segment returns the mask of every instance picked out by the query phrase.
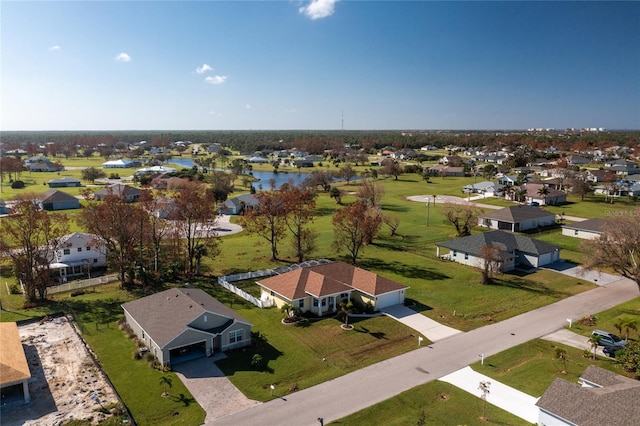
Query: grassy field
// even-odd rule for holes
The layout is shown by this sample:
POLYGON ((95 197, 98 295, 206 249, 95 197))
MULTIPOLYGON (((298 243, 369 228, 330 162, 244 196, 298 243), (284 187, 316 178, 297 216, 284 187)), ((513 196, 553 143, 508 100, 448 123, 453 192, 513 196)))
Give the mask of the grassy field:
POLYGON ((418 424, 421 414, 424 413, 424 425, 508 425, 512 426, 531 425, 526 421, 490 404, 485 404, 484 413, 486 418, 482 418, 483 412, 483 407, 481 399, 448 383, 438 381, 434 381, 406 391, 395 397, 374 405, 366 409, 330 423, 330 425, 358 426, 363 425, 382 424, 390 426, 402 426, 418 424))
POLYGON ((593 330, 600 329, 608 331, 626 337, 628 330, 630 339, 640 339, 640 297, 599 313, 594 313, 597 318, 596 325, 592 326, 583 324, 576 320, 572 325, 571 331, 584 335, 587 339, 593 330), (636 321, 638 328, 637 330, 629 329, 617 330, 615 326, 617 321, 623 319, 632 319, 636 321))

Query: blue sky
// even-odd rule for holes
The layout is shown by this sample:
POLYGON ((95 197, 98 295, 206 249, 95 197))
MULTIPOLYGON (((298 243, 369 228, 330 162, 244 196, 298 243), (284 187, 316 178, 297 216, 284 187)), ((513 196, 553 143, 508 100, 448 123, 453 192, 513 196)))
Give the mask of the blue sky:
POLYGON ((604 127, 610 129, 640 129, 640 2, 473 2, 316 0, 310 1, 165 1, 57 2, 1 1, 1 129, 6 130, 181 130, 340 129, 344 113, 344 129, 499 129, 604 127))

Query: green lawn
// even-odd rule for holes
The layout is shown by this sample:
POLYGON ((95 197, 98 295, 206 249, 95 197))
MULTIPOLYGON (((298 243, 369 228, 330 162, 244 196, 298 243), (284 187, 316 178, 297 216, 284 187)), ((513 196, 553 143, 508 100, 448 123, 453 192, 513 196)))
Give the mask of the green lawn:
POLYGON ((595 326, 586 325, 575 319, 572 325, 571 331, 581 334, 588 338, 593 330, 600 329, 608 331, 613 333, 622 335, 622 337, 626 337, 628 330, 630 339, 640 339, 640 297, 619 305, 605 311, 597 313, 593 313, 597 318, 595 326), (617 330, 615 326, 616 322, 623 318, 635 319, 637 323, 637 330, 629 329, 617 330))
POLYGON ((530 425, 524 420, 488 403, 484 407, 484 414, 486 419, 481 418, 483 414, 483 404, 479 396, 468 393, 448 383, 438 381, 434 381, 406 391, 395 397, 374 405, 358 412, 330 423, 332 425, 355 426, 377 424, 404 426, 418 424, 421 414, 424 413, 424 425, 530 425))

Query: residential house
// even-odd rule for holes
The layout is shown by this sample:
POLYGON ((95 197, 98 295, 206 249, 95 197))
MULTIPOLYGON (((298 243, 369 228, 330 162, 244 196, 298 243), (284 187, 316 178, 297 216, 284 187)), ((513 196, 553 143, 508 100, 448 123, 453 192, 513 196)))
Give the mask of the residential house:
POLYGON ((54 163, 49 159, 45 157, 33 157, 25 161, 25 167, 31 172, 55 172, 64 170, 64 166, 60 164, 54 163))
POLYGON ((153 166, 139 169, 133 174, 138 175, 145 174, 149 173, 153 175, 160 174, 168 174, 176 172, 176 170, 177 169, 160 165, 159 165, 157 166, 153 166))
POLYGON ((526 190, 526 201, 529 203, 538 203, 541 205, 558 205, 566 203, 567 194, 565 192, 550 188, 543 184, 537 184, 529 183, 521 186, 521 189, 526 190), (547 187, 547 194, 541 194, 540 192, 542 187, 547 187))
POLYGON ((241 348, 251 345, 251 323, 235 312, 202 290, 188 287, 184 288, 173 288, 122 304, 125 318, 135 334, 158 360, 163 365, 173 364, 192 359, 211 355, 216 352, 241 348))
POLYGON ((223 203, 220 204, 219 210, 222 214, 237 215, 242 214, 248 210, 254 210, 258 203, 258 200, 255 195, 251 194, 245 194, 229 199, 228 199, 223 203))
POLYGON ((491 196, 498 193, 502 190, 503 186, 501 184, 489 181, 484 181, 482 182, 466 185, 463 188, 463 192, 467 194, 473 194, 477 193, 486 195, 491 196))
POLYGON ((261 290, 261 299, 273 301, 278 308, 288 304, 305 312, 311 312, 320 316, 337 311, 341 302, 356 301, 364 305, 370 304, 375 311, 390 306, 404 303, 407 287, 401 284, 368 271, 343 262, 333 262, 314 266, 300 268, 283 274, 270 277, 257 282, 261 290))
POLYGON ((187 179, 176 177, 172 177, 165 175, 159 175, 151 180, 150 186, 154 189, 164 190, 169 189, 178 189, 191 182, 187 179))
POLYGON ((132 160, 122 159, 113 160, 102 163, 102 168, 130 168, 141 167, 141 162, 132 160))
POLYGON ((106 268, 107 264, 107 249, 98 236, 93 234, 74 232, 61 238, 57 248, 54 252, 53 258, 49 261, 49 267, 53 272, 62 282, 69 278, 86 277, 91 278, 92 272, 106 268))
POLYGON ((430 165, 428 169, 429 173, 435 176, 439 176, 446 177, 444 176, 453 177, 451 176, 464 177, 464 171, 463 167, 455 167, 443 165, 430 165))
POLYGON ((602 218, 596 218, 564 225, 562 227, 562 235, 567 236, 584 239, 599 239, 603 232, 606 221, 602 218))
POLYGON ((67 187, 80 187, 81 185, 81 180, 75 178, 69 177, 62 177, 64 178, 54 179, 47 182, 47 183, 50 188, 67 187))
POLYGON ((302 160, 297 160, 293 161, 294 166, 298 168, 309 168, 314 167, 314 165, 313 161, 308 160, 304 159, 300 159, 302 160))
POLYGON ((245 162, 248 163, 268 163, 269 161, 268 159, 260 156, 252 156, 244 159, 245 162))
POLYGON ((128 185, 122 184, 113 184, 94 193, 95 200, 103 201, 109 196, 115 196, 119 198, 125 202, 134 202, 138 200, 141 192, 140 189, 128 185))
POLYGON ((567 164, 570 166, 578 166, 590 163, 591 161, 587 158, 582 156, 576 155, 571 155, 566 157, 567 164))
POLYGON ((74 209, 80 208, 80 203, 79 199, 69 194, 56 189, 49 189, 37 197, 37 203, 41 209, 49 211, 57 210, 74 209))
POLYGON ((517 185, 518 177, 517 175, 504 175, 497 178, 497 182, 502 185, 517 185))
POLYGON ((436 244, 436 255, 459 263, 483 269, 485 261, 484 251, 487 246, 496 247, 500 249, 503 256, 502 271, 510 271, 519 266, 524 267, 538 267, 547 265, 559 260, 560 248, 545 242, 527 237, 500 230, 496 230, 459 238, 436 244), (449 249, 448 253, 441 255, 441 248, 449 249))
POLYGON ((0 322, 0 388, 2 391, 3 399, 5 394, 15 389, 22 393, 24 402, 28 403, 31 399, 28 383, 31 378, 31 374, 22 343, 18 328, 16 322, 0 322))
POLYGON ((612 178, 613 172, 609 170, 587 170, 585 173, 585 181, 596 183, 599 182, 603 182, 607 180, 612 178))
POLYGON ((539 207, 520 205, 515 206, 511 206, 497 210, 491 211, 479 217, 479 225, 493 229, 500 230, 506 230, 514 232, 521 232, 542 227, 554 225, 556 222, 554 214, 539 207))
POLYGON ((640 418, 640 404, 637 403, 640 398, 640 381, 622 376, 595 366, 591 364, 584 372, 579 379, 577 384, 557 377, 535 404, 539 409, 539 416, 538 425, 553 426, 567 426, 572 425, 589 426, 612 425, 637 425, 640 418))

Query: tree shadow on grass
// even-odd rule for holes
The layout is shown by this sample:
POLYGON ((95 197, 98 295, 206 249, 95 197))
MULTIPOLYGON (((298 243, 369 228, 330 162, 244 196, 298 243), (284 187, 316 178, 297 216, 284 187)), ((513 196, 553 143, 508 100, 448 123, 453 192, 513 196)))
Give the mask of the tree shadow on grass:
POLYGON ((197 402, 194 398, 190 397, 188 397, 182 393, 180 393, 178 397, 171 395, 170 396, 174 401, 183 403, 185 407, 187 407, 193 403, 197 402))
POLYGON ((284 353, 274 347, 264 339, 259 346, 248 349, 246 348, 228 351, 227 358, 216 362, 216 364, 224 374, 226 376, 231 376, 240 371, 260 371, 272 374, 275 372, 272 368, 268 366, 268 363, 284 355, 284 353), (262 367, 256 367, 252 365, 252 357, 257 354, 262 357, 262 367))
POLYGON ((557 291, 551 289, 542 284, 528 280, 520 279, 516 278, 508 279, 500 279, 494 278, 490 284, 487 285, 492 286, 497 286, 511 288, 553 297, 561 297, 564 295, 557 291))
POLYGON ((383 204, 382 209, 383 211, 396 212, 406 212, 410 210, 406 207, 398 205, 391 205, 383 204))
POLYGON ((354 331, 358 332, 359 333, 366 333, 379 340, 384 339, 384 340, 388 340, 387 336, 386 338, 386 333, 380 332, 376 332, 372 331, 365 327, 361 326, 356 326, 352 321, 352 325, 354 325, 354 331))
POLYGON ((448 275, 441 273, 430 268, 421 268, 397 262, 389 262, 378 259, 365 259, 359 262, 359 266, 364 269, 373 270, 385 270, 407 278, 415 279, 436 280, 442 280, 450 278, 448 275))

